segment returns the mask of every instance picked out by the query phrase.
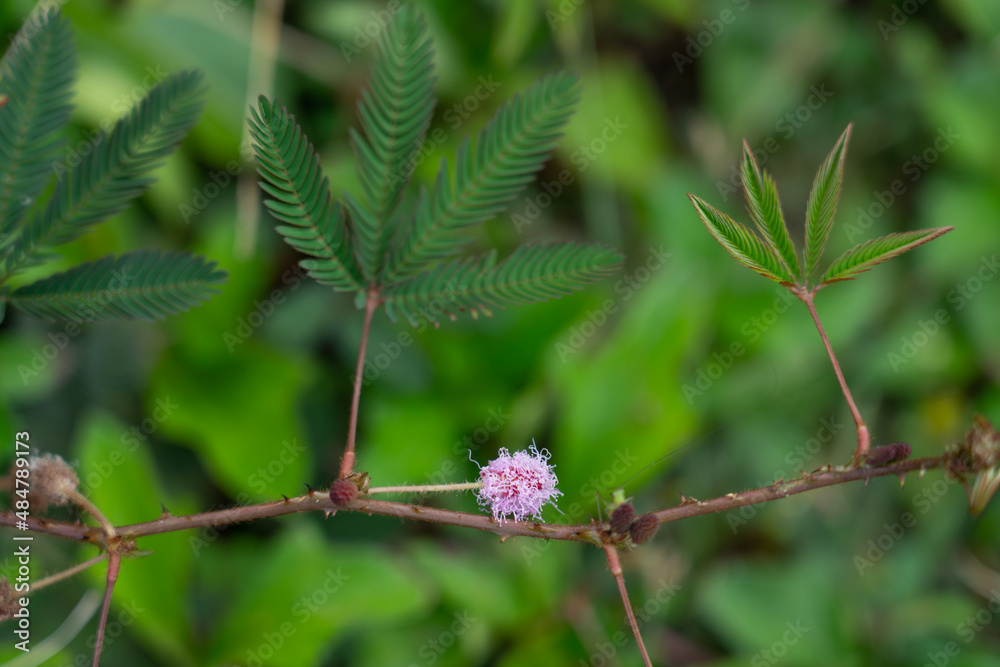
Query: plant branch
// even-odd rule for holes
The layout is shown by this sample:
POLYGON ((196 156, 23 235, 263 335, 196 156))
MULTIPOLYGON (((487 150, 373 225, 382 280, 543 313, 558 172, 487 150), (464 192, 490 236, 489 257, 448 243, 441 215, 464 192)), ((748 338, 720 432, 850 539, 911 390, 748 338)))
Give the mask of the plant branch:
POLYGON ((374 289, 368 292, 366 299, 364 320, 355 374, 352 400, 350 412, 348 438, 339 476, 347 478, 352 472, 355 460, 355 447, 360 400, 366 351, 372 319, 380 300, 378 290, 374 289))
POLYGON ((856 424, 858 439, 858 445, 855 456, 856 460, 860 460, 863 455, 870 449, 870 436, 869 431, 860 413, 849 389, 829 340, 823 328, 814 305, 814 297, 816 290, 809 292, 797 289, 793 291, 806 305, 827 351, 844 396, 856 424))
POLYGON ((109 554, 109 562, 106 583, 106 589, 96 639, 96 643, 94 648, 93 667, 99 667, 100 659, 110 606, 111 599, 114 587, 117 581, 121 559, 121 553, 112 550, 109 554))
MULTIPOLYGON (((498 523, 490 516, 361 497, 345 505, 334 505, 326 493, 313 491, 296 498, 185 516, 164 515, 152 521, 117 527, 117 535, 124 540, 188 529, 217 526, 310 511, 323 511, 329 515, 338 511, 355 511, 476 529, 506 537, 519 536, 582 542, 603 546, 602 528, 598 523, 567 525, 512 521, 498 523)), ((944 456, 905 460, 880 467, 827 466, 790 481, 779 480, 772 485, 740 493, 731 493, 705 502, 687 498, 679 505, 653 513, 663 523, 769 501, 829 486, 891 475, 901 476, 914 471, 924 471, 944 466, 950 459, 948 454, 944 456)), ((106 550, 108 543, 102 528, 33 518, 28 521, 29 531, 93 543, 106 550)), ((0 512, 0 525, 15 526, 20 519, 11 511, 0 512)))
POLYGON ((483 485, 481 481, 469 482, 452 484, 430 485, 395 486, 375 487, 368 489, 367 494, 369 495, 379 493, 420 493, 443 492, 471 490, 479 488, 483 485))
POLYGON ((619 591, 632 631, 646 667, 652 667, 651 661, 640 632, 628 595, 616 546, 606 543, 603 547, 606 554, 610 570, 617 583, 619 591))
POLYGON ((949 454, 944 456, 909 459, 878 468, 841 466, 827 466, 790 481, 778 480, 771 485, 739 493, 732 493, 702 502, 692 498, 686 498, 680 505, 653 513, 661 524, 701 515, 714 513, 775 500, 825 487, 861 480, 890 475, 903 476, 916 470, 922 475, 924 471, 945 466, 949 460, 949 454))
POLYGON ((31 590, 36 591, 69 578, 108 558, 108 553, 103 553, 88 560, 78 564, 68 569, 40 580, 31 584, 31 590))

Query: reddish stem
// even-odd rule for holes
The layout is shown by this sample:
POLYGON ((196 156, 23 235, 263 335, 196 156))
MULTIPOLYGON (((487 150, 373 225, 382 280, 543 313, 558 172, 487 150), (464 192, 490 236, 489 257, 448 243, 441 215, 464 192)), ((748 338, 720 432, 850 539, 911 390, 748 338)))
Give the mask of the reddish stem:
POLYGON ((93 667, 98 667, 102 650, 104 637, 108 618, 112 593, 118 577, 121 558, 121 554, 116 551, 111 551, 109 555, 108 571, 106 581, 106 589, 98 628, 96 638, 96 644, 94 650, 93 667))
MULTIPOLYGON (((309 511, 355 511, 463 527, 490 532, 502 536, 520 536, 602 544, 598 531, 600 524, 564 525, 522 521, 509 521, 499 524, 486 514, 475 514, 361 497, 345 505, 335 506, 325 493, 314 491, 300 497, 185 516, 164 515, 152 521, 117 527, 115 533, 124 540, 202 527, 218 526, 309 511)), ((945 466, 950 458, 945 456, 904 460, 881 467, 826 467, 792 480, 776 482, 772 485, 738 493, 732 493, 709 500, 699 501, 689 498, 677 506, 655 512, 659 522, 664 523, 770 501, 820 488, 890 475, 898 476, 945 466)), ((107 536, 99 527, 33 518, 28 518, 28 530, 35 533, 46 534, 92 543, 104 549, 108 549, 107 536)), ((21 520, 11 511, 0 511, 0 526, 15 526, 21 520)))
POLYGON ((368 293, 366 300, 364 320, 355 374, 352 400, 350 412, 348 436, 345 451, 340 470, 340 477, 347 477, 352 473, 355 460, 355 448, 361 389, 362 388, 365 357, 372 319, 379 302, 379 295, 377 290, 373 290, 368 293))
POLYGON ((629 599, 618 554, 617 549, 614 545, 606 544, 603 545, 611 572, 617 583, 622 602, 625 608, 631 628, 646 667, 652 667, 651 660, 645 646, 631 605, 629 599))
POLYGON ((844 396, 856 424, 858 440, 858 445, 855 456, 857 460, 869 450, 870 444, 870 436, 869 431, 860 413, 847 384, 829 340, 823 328, 814 305, 814 295, 816 290, 809 292, 803 291, 793 291, 806 305, 827 351, 844 396))

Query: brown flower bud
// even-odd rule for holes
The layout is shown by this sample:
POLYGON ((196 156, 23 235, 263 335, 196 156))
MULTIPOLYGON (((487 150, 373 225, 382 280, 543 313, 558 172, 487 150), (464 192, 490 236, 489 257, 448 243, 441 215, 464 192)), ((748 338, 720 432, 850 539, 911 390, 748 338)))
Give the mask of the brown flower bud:
POLYGON ((659 522, 656 516, 652 514, 644 514, 637 518, 631 525, 629 529, 629 536, 634 544, 641 544, 646 542, 654 536, 659 527, 659 522))
POLYGON ((866 453, 863 458, 863 462, 867 465, 874 467, 884 466, 905 459, 911 455, 911 447, 906 443, 898 442, 873 448, 866 453))
POLYGON ((614 510, 609 521, 611 529, 614 534, 623 534, 628 532, 629 528, 633 521, 635 515, 633 506, 629 503, 623 503, 614 510))

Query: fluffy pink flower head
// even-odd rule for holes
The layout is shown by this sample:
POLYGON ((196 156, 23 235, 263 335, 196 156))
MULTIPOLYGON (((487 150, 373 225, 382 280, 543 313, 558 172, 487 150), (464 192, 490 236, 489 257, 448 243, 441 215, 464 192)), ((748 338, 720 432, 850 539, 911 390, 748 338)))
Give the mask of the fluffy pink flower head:
POLYGON ((509 515, 517 522, 530 516, 541 520, 541 509, 546 502, 555 505, 553 499, 563 494, 555 488, 558 482, 553 470, 554 466, 547 464, 550 454, 543 448, 540 452, 533 443, 529 451, 519 451, 511 455, 506 448, 500 449, 498 457, 480 470, 482 485, 478 492, 478 504, 491 507, 494 520, 502 523, 504 517, 509 515))

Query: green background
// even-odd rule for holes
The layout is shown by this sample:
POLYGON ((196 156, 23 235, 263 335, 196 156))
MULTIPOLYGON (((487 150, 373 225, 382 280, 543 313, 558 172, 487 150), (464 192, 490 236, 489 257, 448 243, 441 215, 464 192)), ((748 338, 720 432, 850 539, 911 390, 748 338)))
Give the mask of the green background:
MULTIPOLYGON (((816 169, 848 123, 854 122, 843 193, 824 264, 861 240, 897 231, 955 225, 944 238, 817 295, 817 307, 876 444, 907 440, 917 456, 934 455, 963 434, 976 411, 1000 421, 1000 281, 994 279, 1000 242, 999 5, 975 2, 832 3, 665 0, 465 3, 424 3, 438 62, 436 126, 446 135, 414 174, 421 184, 506 100, 552 70, 574 68, 586 84, 580 108, 553 159, 507 213, 478 230, 473 249, 555 239, 602 241, 622 248, 629 259, 621 274, 576 296, 414 332, 412 345, 397 345, 407 327, 376 315, 369 359, 389 362, 362 396, 358 462, 377 485, 472 480, 478 462, 534 441, 552 451, 566 516, 546 508, 549 522, 586 522, 599 511, 596 497, 623 485, 640 512, 742 490, 850 457, 856 442, 849 414, 806 308, 780 299, 781 289, 733 262, 701 226, 685 194, 691 192, 746 223, 741 197, 730 185, 744 136, 777 182, 794 240, 800 243, 806 198, 816 169)), ((137 248, 190 248, 219 261, 231 278, 211 303, 162 324, 94 324, 75 336, 9 311, 0 331, 0 463, 13 457, 13 432, 28 430, 34 445, 78 463, 85 488, 115 524, 154 519, 164 505, 178 515, 327 486, 341 458, 361 318, 351 299, 306 281, 258 203, 249 153, 240 149, 246 105, 267 83, 247 74, 255 3, 241 0, 71 1, 64 7, 77 32, 80 66, 71 147, 140 98, 151 73, 203 68, 211 91, 202 120, 137 204, 68 247, 55 268, 137 248), (239 178, 225 171, 232 160, 242 161, 239 178)), ((123 563, 103 665, 428 665, 633 665, 640 661, 602 552, 582 545, 499 539, 475 532, 343 513, 327 520, 311 515, 144 539, 151 557, 123 563)), ((999 510, 969 518, 964 491, 935 472, 900 486, 891 478, 827 489, 737 512, 709 515, 662 527, 654 542, 623 556, 631 596, 656 665, 922 665, 952 649, 948 665, 996 665, 1000 605, 999 510)), ((347 135, 375 48, 359 37, 378 28, 386 3, 299 2, 285 8, 273 90, 293 111, 319 151, 336 192, 358 188, 347 135)), ((33 641, 49 637, 104 575, 102 567, 31 599, 33 641)), ((38 538, 31 567, 38 578, 95 555, 56 538, 38 538)), ((88 664, 94 618, 46 665, 88 664)), ((16 0, 0 10, 7 45, 32 5, 16 0)), ((469 493, 421 501, 475 512, 469 493)), ((0 661, 17 655, 4 638, 0 661)))

